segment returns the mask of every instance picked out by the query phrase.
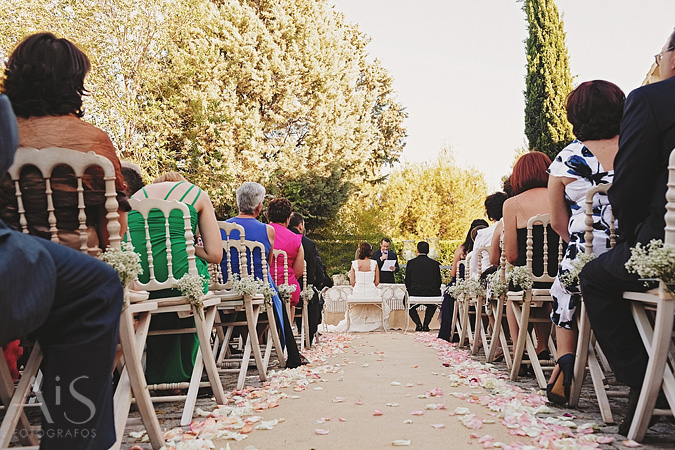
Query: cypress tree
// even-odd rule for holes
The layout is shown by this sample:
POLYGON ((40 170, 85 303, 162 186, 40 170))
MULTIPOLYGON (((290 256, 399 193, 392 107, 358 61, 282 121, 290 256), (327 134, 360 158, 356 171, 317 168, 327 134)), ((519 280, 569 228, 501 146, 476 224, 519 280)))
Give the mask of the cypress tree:
POLYGON ((526 41, 527 59, 527 67, 525 101, 525 133, 529 142, 529 149, 544 152, 552 159, 573 139, 572 128, 566 118, 565 105, 566 98, 572 87, 568 53, 566 48, 564 27, 554 0, 524 0, 523 8, 527 17, 529 34, 526 41))

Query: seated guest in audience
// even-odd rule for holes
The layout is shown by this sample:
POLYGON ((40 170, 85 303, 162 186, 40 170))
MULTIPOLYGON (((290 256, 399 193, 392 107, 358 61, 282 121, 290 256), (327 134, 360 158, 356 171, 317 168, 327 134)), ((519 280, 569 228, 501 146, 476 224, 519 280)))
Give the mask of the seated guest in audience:
MULTIPOLYGON (((263 209, 263 203, 266 191, 262 185, 254 182, 245 182, 236 190, 236 198, 239 214, 227 220, 227 222, 239 224, 245 229, 245 239, 263 243, 267 257, 267 266, 271 267, 273 256, 272 250, 275 244, 275 230, 271 225, 267 225, 257 220, 263 209)), ((280 337, 287 350, 288 358, 286 362, 286 368, 294 368, 307 362, 299 352, 287 313, 278 295, 273 295, 272 300, 274 315, 279 326, 280 337)), ((255 251, 252 256, 254 269, 254 276, 258 279, 263 279, 262 262, 261 254, 255 251)), ((233 272, 238 273, 238 255, 233 250, 230 259, 233 272)), ((223 274, 227 274, 227 266, 225 260, 221 264, 223 274)), ((239 234, 236 230, 231 233, 231 239, 239 239, 239 234)), ((275 287, 271 274, 268 270, 268 281, 271 286, 275 287)), ((224 231, 221 231, 221 236, 225 237, 224 231)))
MULTIPOLYGON (((409 297, 440 297, 442 280, 440 270, 440 263, 428 257, 429 249, 429 244, 424 241, 420 241, 417 245, 417 257, 408 261, 406 268, 405 281, 406 289, 409 297)), ((409 314, 411 318, 416 325, 416 331, 430 331, 429 326, 437 308, 436 305, 431 304, 425 305, 426 308, 424 322, 421 322, 417 311, 419 304, 410 304, 409 314)))
POLYGON ((271 226, 275 232, 274 244, 273 248, 285 251, 287 255, 287 260, 288 268, 284 274, 283 258, 279 257, 272 265, 273 273, 273 277, 277 285, 284 283, 286 275, 288 278, 288 285, 296 285, 296 289, 292 294, 290 299, 291 309, 291 323, 293 322, 295 309, 299 302, 301 288, 297 279, 302 277, 304 269, 304 250, 302 246, 302 236, 294 233, 288 229, 290 218, 292 211, 292 203, 287 199, 281 198, 271 200, 267 209, 267 217, 271 226))
MULTIPOLYGON (((459 263, 465 261, 466 257, 473 249, 473 240, 479 230, 488 226, 487 222, 483 219, 475 219, 472 222, 464 242, 458 246, 455 252, 451 269, 451 280, 450 285, 456 284, 457 279, 464 279, 465 275, 465 265, 459 263)), ((441 323, 438 338, 449 341, 452 333, 451 325, 455 299, 445 292, 443 301, 441 305, 441 323)), ((453 343, 458 341, 453 339, 453 343)))
MULTIPOLYGON (((527 222, 533 216, 550 212, 548 192, 547 188, 548 182, 547 170, 552 161, 543 153, 534 151, 527 153, 520 157, 514 166, 510 180, 516 195, 506 200, 503 205, 503 249, 507 261, 514 266, 526 266, 526 250, 527 222)), ((543 233, 547 232, 549 249, 558 249, 559 237, 549 226, 545 231, 541 225, 535 225, 533 230, 534 248, 535 252, 533 256, 533 273, 541 275, 545 269, 549 275, 554 276, 557 272, 557 258, 548 258, 548 267, 543 267, 543 255, 542 251, 543 233)), ((550 354, 547 345, 551 327, 551 322, 534 324, 537 341, 536 351, 540 360, 550 360, 550 354)), ((515 349, 519 329, 517 321, 509 300, 507 306, 507 317, 511 337, 515 349)), ((551 286, 540 286, 535 282, 535 287, 545 288, 551 286)), ((514 285, 509 289, 516 289, 514 285)))
POLYGON ((146 185, 143 181, 141 169, 135 164, 131 163, 127 161, 121 161, 121 171, 125 181, 127 188, 126 186, 125 192, 128 198, 129 198, 139 190, 146 185))
MULTIPOLYGON (((0 296, 0 346, 33 333, 39 341, 44 355, 41 367, 43 377, 42 392, 43 410, 50 412, 51 420, 42 420, 41 450, 84 449, 105 449, 111 447, 116 439, 113 414, 112 371, 118 340, 119 319, 123 302, 123 290, 117 273, 108 265, 92 257, 53 242, 9 229, 0 219, 0 278, 2 285, 0 296)), ((4 175, 12 163, 18 143, 17 124, 7 97, 0 94, 0 176, 4 175)))
MULTIPOLYGON (((3 91, 8 96, 17 117, 19 132, 19 146, 41 149, 49 147, 61 147, 83 152, 92 151, 109 159, 114 166, 120 211, 121 234, 126 231, 126 212, 129 206, 124 193, 125 185, 115 148, 106 133, 81 119, 83 115, 82 97, 88 93, 84 87, 84 79, 90 68, 90 61, 83 52, 67 39, 59 39, 50 33, 38 33, 25 38, 10 55, 7 63, 3 91)), ((69 169, 57 168, 51 180, 61 243, 79 250, 80 244, 76 186, 76 181, 69 169)), ((88 245, 93 254, 108 246, 108 234, 105 217, 105 186, 100 169, 91 169, 91 176, 85 179, 88 231, 88 245)), ((44 182, 36 168, 23 171, 24 185, 23 200, 28 220, 30 233, 46 238, 50 237, 44 182)), ((3 220, 13 228, 18 228, 18 216, 13 184, 7 174, 0 183, 0 208, 3 220)))
MULTIPOLYGON (((207 193, 185 180, 183 176, 176 172, 168 172, 134 194, 133 198, 141 200, 148 198, 167 200, 177 200, 186 204, 190 212, 192 230, 196 237, 198 229, 203 245, 195 245, 196 264, 199 274, 209 278, 207 263, 220 263, 222 258, 222 247, 219 230, 212 203, 207 193)), ((176 335, 156 335, 147 337, 146 368, 146 376, 149 384, 185 382, 190 380, 199 344, 196 333, 176 335)), ((168 279, 168 264, 166 252, 165 217, 158 211, 150 213, 148 223, 153 255, 155 276, 160 282, 168 279)), ((185 226, 182 213, 176 209, 169 217, 170 234, 177 240, 172 241, 172 265, 174 277, 178 279, 188 272, 188 265, 186 247, 184 241, 185 226)), ((143 272, 139 277, 140 282, 148 282, 150 276, 147 256, 145 223, 140 213, 133 211, 129 213, 129 227, 132 245, 141 256, 143 272)), ((175 314, 166 314, 152 315, 150 328, 154 330, 194 327, 194 320, 190 318, 181 319, 175 314)), ((181 295, 180 291, 171 289, 171 292, 160 291, 152 292, 150 298, 155 298, 181 295)), ((204 282, 204 293, 208 292, 208 283, 204 282)))
POLYGON ((622 292, 644 290, 644 286, 636 274, 629 274, 624 265, 630 256, 630 249, 638 242, 645 246, 651 239, 664 239, 666 192, 669 156, 675 145, 675 44, 675 32, 672 32, 656 59, 662 81, 637 88, 627 97, 620 131, 619 148, 614 165, 614 181, 608 197, 622 234, 615 247, 587 264, 579 276, 583 298, 594 333, 618 380, 630 386, 629 411, 619 429, 620 434, 627 435, 631 424, 646 370, 648 357, 631 313, 630 303, 622 299, 622 292))
MULTIPOLYGON (((556 339, 558 362, 551 375, 547 390, 549 400, 559 404, 568 402, 573 374, 577 336, 574 315, 581 298, 578 286, 565 287, 560 279, 571 270, 578 256, 584 253, 585 215, 587 191, 595 186, 613 181, 613 162, 618 149, 619 131, 624 106, 625 96, 619 87, 607 81, 596 80, 580 84, 567 98, 567 118, 572 125, 576 139, 558 154, 549 168, 548 192, 550 207, 551 226, 568 245, 560 266, 556 280, 551 288, 553 303, 551 318, 556 327, 556 339)), ((610 235, 611 209, 607 195, 596 195, 594 199, 593 234, 593 252, 596 256, 610 250, 610 235)))
MULTIPOLYGON (((385 236, 380 242, 380 249, 374 251, 372 255, 372 259, 377 262, 380 275, 380 282, 384 283, 395 284, 395 279, 394 274, 399 270, 398 261, 398 257, 395 251, 391 247, 391 240, 385 236), (392 270, 383 270, 384 262, 388 260, 395 262, 392 270)), ((358 250, 356 258, 358 259, 358 250)))
POLYGON ((497 192, 487 197, 484 203, 485 208, 488 219, 493 222, 489 227, 478 230, 473 245, 470 262, 470 276, 479 276, 487 269, 491 266, 490 263, 489 251, 484 250, 479 254, 478 250, 484 247, 489 247, 492 241, 493 235, 502 217, 502 208, 504 203, 507 198, 507 194, 503 192, 497 192), (481 273, 478 273, 478 262, 481 261, 481 273))
MULTIPOLYGON (((313 339, 318 328, 318 324, 321 323, 321 306, 319 297, 319 293, 324 286, 332 287, 333 283, 331 278, 327 275, 325 267, 322 262, 317 249, 316 243, 305 235, 305 224, 303 216, 297 212, 293 212, 291 215, 288 229, 294 233, 302 235, 302 243, 305 261, 307 268, 307 286, 311 285, 314 292, 313 296, 308 305, 308 318, 310 339, 313 339)), ((298 282, 303 286, 303 280, 299 279, 298 282)))

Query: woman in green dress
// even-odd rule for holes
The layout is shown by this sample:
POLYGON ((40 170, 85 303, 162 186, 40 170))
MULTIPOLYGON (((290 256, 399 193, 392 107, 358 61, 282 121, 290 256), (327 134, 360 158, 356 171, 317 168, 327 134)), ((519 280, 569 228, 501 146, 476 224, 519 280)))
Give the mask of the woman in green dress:
MULTIPOLYGON (((199 274, 209 278, 207 263, 220 263, 223 254, 220 234, 212 203, 206 192, 188 182, 178 172, 168 172, 134 194, 133 198, 139 199, 150 198, 179 201, 185 203, 190 211, 192 230, 196 237, 198 228, 202 244, 195 243, 196 264, 199 274)), ((199 345, 196 333, 189 334, 149 336, 147 340, 146 365, 146 376, 148 384, 185 382, 190 379, 199 345)), ((155 277, 159 282, 168 278, 165 226, 163 214, 151 212, 148 220, 150 231, 155 277)), ((172 263, 175 278, 181 278, 188 270, 186 247, 184 240, 184 221, 180 210, 174 210, 169 217, 170 232, 172 236, 172 263)), ((141 257, 141 261, 144 271, 139 277, 140 282, 147 282, 149 278, 144 223, 140 213, 132 211, 129 215, 129 229, 132 243, 141 257)), ((161 314, 152 316, 150 330, 194 327, 193 318, 180 319, 176 314, 161 314)), ((150 298, 156 298, 181 295, 180 291, 172 289, 152 292, 150 298)), ((208 289, 208 282, 204 283, 204 294, 208 289)))

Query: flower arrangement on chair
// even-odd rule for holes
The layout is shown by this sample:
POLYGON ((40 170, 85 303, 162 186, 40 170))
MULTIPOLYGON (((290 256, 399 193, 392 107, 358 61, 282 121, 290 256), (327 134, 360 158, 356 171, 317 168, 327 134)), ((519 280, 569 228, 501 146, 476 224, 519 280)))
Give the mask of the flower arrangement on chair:
POLYGON ((675 294, 675 246, 664 244, 662 240, 651 240, 646 246, 642 246, 641 243, 637 243, 635 247, 631 249, 631 256, 624 266, 629 273, 635 273, 644 279, 646 287, 650 287, 650 282, 661 280, 671 294, 675 294))
POLYGON ((134 251, 134 246, 130 243, 122 243, 120 249, 109 247, 103 252, 97 258, 111 266, 117 273, 120 279, 122 286, 126 287, 140 275, 144 272, 141 263, 140 255, 134 251))
POLYGON ((187 273, 177 281, 175 287, 180 290, 183 295, 187 297, 192 305, 203 315, 201 298, 204 296, 204 283, 207 282, 206 278, 197 274, 187 273))

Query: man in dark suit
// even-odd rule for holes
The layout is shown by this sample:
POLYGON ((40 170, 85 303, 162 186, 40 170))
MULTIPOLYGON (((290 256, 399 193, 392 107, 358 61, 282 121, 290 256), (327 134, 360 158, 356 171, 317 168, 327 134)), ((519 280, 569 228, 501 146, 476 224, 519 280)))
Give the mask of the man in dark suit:
POLYGON ((618 219, 620 239, 615 247, 587 264, 580 275, 581 287, 589 318, 596 337, 619 380, 630 386, 629 410, 618 432, 626 436, 629 430, 646 369, 648 358, 632 316, 629 302, 622 300, 622 292, 628 290, 645 290, 644 286, 636 274, 629 274, 624 266, 631 254, 631 248, 637 243, 647 244, 651 239, 664 239, 665 197, 669 156, 675 145, 675 30, 656 58, 662 81, 635 89, 626 100, 620 134, 619 150, 614 162, 614 183, 608 192, 614 215, 618 219))
MULTIPOLYGON (((303 216, 299 213, 293 212, 290 217, 288 229, 294 233, 303 235, 302 242, 307 268, 307 284, 313 286, 314 294, 308 305, 308 315, 309 323, 310 341, 313 340, 315 334, 321 321, 321 312, 322 306, 320 302, 319 295, 320 290, 325 286, 332 286, 332 280, 327 276, 326 271, 318 252, 315 242, 304 235, 305 233, 305 225, 303 216)), ((303 279, 299 280, 301 287, 303 284, 303 279)), ((296 318, 299 322, 302 318, 296 316, 296 318)))
POLYGON ((396 252, 390 248, 391 242, 389 238, 385 237, 380 242, 380 249, 373 252, 372 259, 377 262, 380 274, 380 283, 388 283, 392 284, 395 283, 394 273, 398 271, 399 269, 396 252), (391 260, 395 261, 393 268, 393 270, 383 270, 384 261, 391 260))
MULTIPOLYGON (((442 280, 440 270, 440 263, 428 257, 429 243, 422 241, 417 244, 417 257, 408 261, 406 268, 405 281, 406 289, 410 297, 440 297, 442 280)), ((417 310, 419 304, 415 304, 410 307, 409 314, 411 318, 416 325, 416 331, 429 331, 429 325, 433 317, 436 310, 436 305, 425 305, 426 309, 424 323, 421 323, 417 310)))
MULTIPOLYGON (((0 346, 33 333, 41 344, 44 356, 41 368, 43 373, 42 436, 41 449, 108 449, 115 441, 112 387, 112 371, 117 343, 120 313, 123 301, 123 290, 117 273, 108 265, 95 258, 47 240, 12 230, 0 221, 0 331, 0 346)), ((17 124, 7 97, 0 94, 0 177, 4 175, 12 163, 18 143, 17 124)))

